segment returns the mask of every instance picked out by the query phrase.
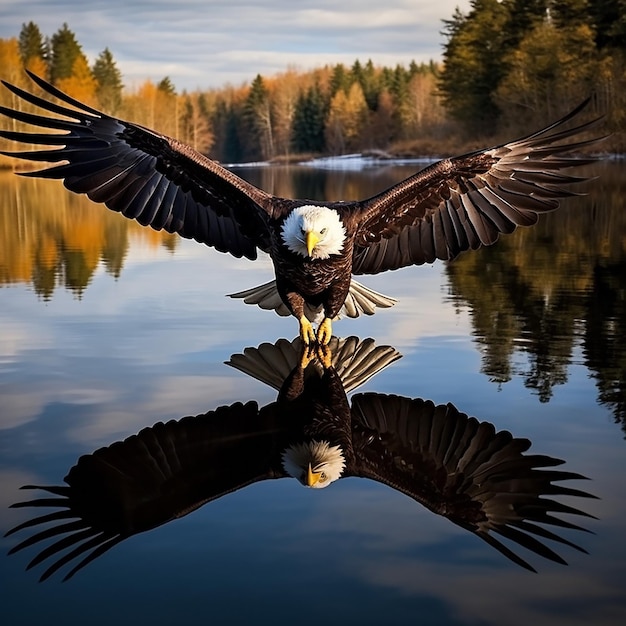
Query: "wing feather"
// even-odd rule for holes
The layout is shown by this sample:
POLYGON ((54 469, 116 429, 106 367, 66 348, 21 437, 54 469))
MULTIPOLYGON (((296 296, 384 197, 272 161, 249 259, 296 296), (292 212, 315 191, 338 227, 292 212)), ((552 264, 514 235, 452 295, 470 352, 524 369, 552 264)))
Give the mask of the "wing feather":
POLYGON ((425 260, 430 263, 436 259, 434 236, 434 231, 431 218, 429 221, 424 221, 420 224, 419 231, 420 236, 419 239, 419 244, 424 255, 425 260))
POLYGON ((502 233, 511 233, 518 225, 526 226, 536 223, 538 214, 557 209, 560 199, 577 194, 568 186, 585 181, 585 177, 573 176, 560 170, 595 162, 594 157, 574 157, 569 153, 595 146, 602 138, 571 140, 575 136, 590 131, 602 118, 595 119, 564 130, 559 129, 582 111, 589 101, 585 101, 566 116, 532 135, 501 145, 435 163, 384 192, 363 202, 352 218, 359 224, 353 261, 353 274, 372 274, 439 259, 451 260, 463 251, 493 244, 502 233))
POLYGON ((146 531, 185 515, 206 503, 260 480, 284 477, 276 438, 282 432, 276 421, 272 404, 260 410, 255 402, 225 406, 205 414, 166 423, 158 423, 124 440, 81 457, 65 478, 66 486, 40 487, 29 485, 25 489, 39 489, 61 497, 44 497, 14 504, 12 508, 51 507, 59 510, 23 522, 7 532, 7 536, 28 529, 42 529, 27 537, 11 549, 11 554, 32 546, 40 547, 28 569, 46 561, 50 564, 40 579, 45 579, 63 566, 86 554, 66 578, 121 541, 135 534, 146 531))
POLYGON ((496 432, 494 426, 460 412, 451 404, 435 406, 431 401, 368 393, 354 396, 352 402, 353 428, 353 447, 357 460, 349 475, 366 477, 388 485, 478 536, 507 557, 527 569, 533 569, 526 561, 496 538, 495 534, 544 558, 561 563, 566 561, 541 539, 547 539, 585 551, 578 546, 537 524, 585 530, 555 516, 551 513, 593 517, 581 510, 546 497, 550 495, 589 498, 593 496, 581 490, 562 487, 559 482, 585 478, 577 473, 548 469, 564 462, 548 456, 523 454, 530 448, 530 440, 514 438, 508 431, 496 432))
POLYGON ((37 162, 65 162, 39 171, 21 172, 27 176, 63 179, 66 187, 73 192, 85 194, 92 199, 144 225, 177 233, 238 257, 256 258, 257 249, 269 250, 267 222, 271 212, 271 196, 178 141, 145 128, 107 115, 81 103, 29 72, 33 81, 46 92, 74 108, 52 102, 3 81, 9 90, 23 100, 43 110, 69 119, 57 118, 1 107, 0 113, 17 121, 64 133, 30 133, 2 130, 0 136, 13 141, 61 147, 34 151, 1 152, 6 155, 37 162))

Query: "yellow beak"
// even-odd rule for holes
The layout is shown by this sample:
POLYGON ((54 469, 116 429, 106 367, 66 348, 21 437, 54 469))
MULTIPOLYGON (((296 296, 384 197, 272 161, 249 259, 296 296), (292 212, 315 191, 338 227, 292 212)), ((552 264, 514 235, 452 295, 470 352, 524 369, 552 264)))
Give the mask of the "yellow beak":
POLYGON ((314 485, 319 481, 320 477, 320 473, 313 472, 312 469, 311 464, 308 465, 307 478, 307 483, 306 483, 308 487, 312 487, 314 485))
POLYGON ((307 231, 306 236, 306 244, 308 255, 311 256, 313 250, 319 241, 320 237, 319 233, 312 231, 307 231))

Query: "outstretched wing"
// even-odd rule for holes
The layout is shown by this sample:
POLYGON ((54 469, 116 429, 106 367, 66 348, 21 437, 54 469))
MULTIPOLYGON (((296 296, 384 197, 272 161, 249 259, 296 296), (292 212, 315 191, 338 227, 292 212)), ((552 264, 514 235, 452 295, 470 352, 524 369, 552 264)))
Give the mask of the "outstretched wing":
POLYGON ((568 115, 546 128, 526 137, 492 148, 437 162, 384 192, 365 201, 352 218, 360 224, 353 262, 353 274, 372 274, 407 266, 452 259, 463 251, 493 244, 501 233, 511 233, 518 225, 528 226, 537 222, 537 214, 557 209, 560 198, 576 195, 568 186, 586 179, 563 173, 564 169, 593 162, 594 158, 575 158, 568 153, 593 144, 600 139, 568 141, 573 137, 591 128, 600 118, 566 130, 556 130, 582 111, 589 101, 585 101, 568 115))
POLYGON ((233 404, 202 415, 156 424, 128 438, 80 458, 65 478, 66 486, 27 486, 23 489, 40 489, 49 493, 42 498, 14 504, 13 507, 54 507, 60 510, 27 521, 10 530, 7 535, 26 529, 37 528, 37 532, 14 547, 10 554, 49 539, 56 540, 40 551, 29 564, 28 569, 48 559, 49 566, 40 578, 45 580, 64 565, 78 561, 65 577, 69 578, 90 562, 132 535, 149 530, 187 514, 208 502, 258 481, 285 476, 273 443, 278 430, 274 422, 272 404, 260 410, 255 402, 233 404))
POLYGON ((584 552, 580 547, 538 524, 581 530, 586 530, 552 514, 559 513, 592 516, 545 496, 568 496, 593 497, 588 493, 558 485, 560 481, 585 478, 578 474, 546 468, 560 465, 564 461, 541 455, 524 455, 531 445, 529 440, 515 438, 507 431, 496 432, 493 425, 461 413, 451 404, 436 406, 430 401, 378 394, 360 394, 353 397, 353 445, 357 460, 353 475, 369 478, 388 485, 475 534, 522 567, 535 571, 526 561, 496 538, 496 534, 545 558, 561 563, 566 562, 540 539, 547 539, 564 544, 584 552))
POLYGON ((270 196, 181 142, 143 127, 106 115, 71 98, 40 78, 29 72, 34 82, 46 92, 75 108, 69 108, 41 98, 3 81, 6 87, 20 98, 46 112, 64 116, 54 118, 2 107, 0 113, 19 121, 63 133, 30 133, 1 130, 0 137, 19 142, 63 147, 23 152, 1 152, 6 155, 34 161, 66 163, 35 172, 23 172, 22 175, 63 179, 66 187, 73 192, 86 194, 91 199, 157 230, 163 229, 200 242, 240 257, 257 258, 257 248, 267 250, 269 244, 265 224, 270 196))

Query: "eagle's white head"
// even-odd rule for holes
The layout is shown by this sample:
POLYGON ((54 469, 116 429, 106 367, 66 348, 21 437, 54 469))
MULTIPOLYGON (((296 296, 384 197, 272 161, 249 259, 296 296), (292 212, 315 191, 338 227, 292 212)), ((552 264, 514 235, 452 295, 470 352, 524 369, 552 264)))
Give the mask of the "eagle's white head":
POLYGON ((285 471, 304 485, 313 488, 323 488, 340 478, 345 466, 345 459, 339 446, 331 446, 327 441, 313 441, 309 442, 291 445, 282 453, 282 461, 285 471))
POLYGON ((345 228, 337 212, 329 208, 311 205, 299 206, 292 211, 284 221, 281 232, 284 243, 292 252, 314 259, 327 259, 330 255, 341 253, 346 235, 345 228))

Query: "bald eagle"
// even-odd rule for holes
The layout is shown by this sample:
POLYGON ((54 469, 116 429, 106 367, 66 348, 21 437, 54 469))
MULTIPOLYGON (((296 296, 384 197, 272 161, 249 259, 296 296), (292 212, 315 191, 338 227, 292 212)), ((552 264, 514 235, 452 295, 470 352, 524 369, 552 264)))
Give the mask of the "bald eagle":
POLYGON ((34 161, 66 163, 23 175, 63 179, 66 187, 155 229, 179 234, 238 257, 256 258, 259 250, 268 253, 274 264, 275 281, 232 295, 297 318, 302 341, 327 344, 332 335, 332 321, 342 315, 353 317, 392 305, 395 301, 352 280, 352 275, 374 274, 407 266, 453 259, 463 251, 494 243, 501 234, 536 223, 538 214, 558 208, 560 198, 573 194, 568 185, 585 179, 561 172, 565 168, 590 162, 594 159, 568 157, 567 152, 591 145, 595 140, 568 141, 590 128, 598 119, 562 131, 561 127, 581 112, 587 102, 547 128, 506 144, 439 161, 377 195, 361 201, 327 202, 281 198, 264 192, 183 143, 136 124, 112 117, 77 101, 30 72, 30 77, 41 89, 66 104, 53 103, 3 81, 6 88, 25 101, 59 117, 50 117, 0 106, 0 112, 14 120, 64 133, 29 133, 2 129, 0 136, 20 143, 62 146, 58 148, 2 154, 34 161), (320 320, 317 333, 311 323, 320 320))
POLYGON ((229 364, 273 386, 281 386, 277 401, 260 408, 256 402, 237 403, 198 415, 156 424, 126 439, 81 457, 65 478, 65 486, 24 486, 48 492, 44 497, 16 504, 12 507, 51 507, 57 510, 26 521, 9 530, 7 536, 29 528, 38 530, 11 549, 10 554, 39 543, 40 550, 27 567, 49 561, 41 581, 72 563, 66 579, 122 541, 183 516, 208 503, 259 481, 293 477, 308 488, 321 489, 344 477, 361 477, 385 484, 481 538, 512 561, 534 572, 532 565, 498 539, 497 535, 540 556, 561 563, 566 561, 541 540, 552 540, 584 552, 580 547, 551 531, 545 525, 585 530, 555 514, 591 515, 552 499, 556 495, 591 497, 589 493, 559 485, 561 481, 584 478, 580 474, 552 469, 563 461, 542 455, 524 455, 532 443, 458 411, 452 404, 440 405, 421 399, 374 393, 355 394, 350 402, 345 394, 400 356, 392 347, 376 345, 370 340, 332 338, 331 346, 319 346, 317 356, 298 339, 262 345, 231 357, 229 364))

